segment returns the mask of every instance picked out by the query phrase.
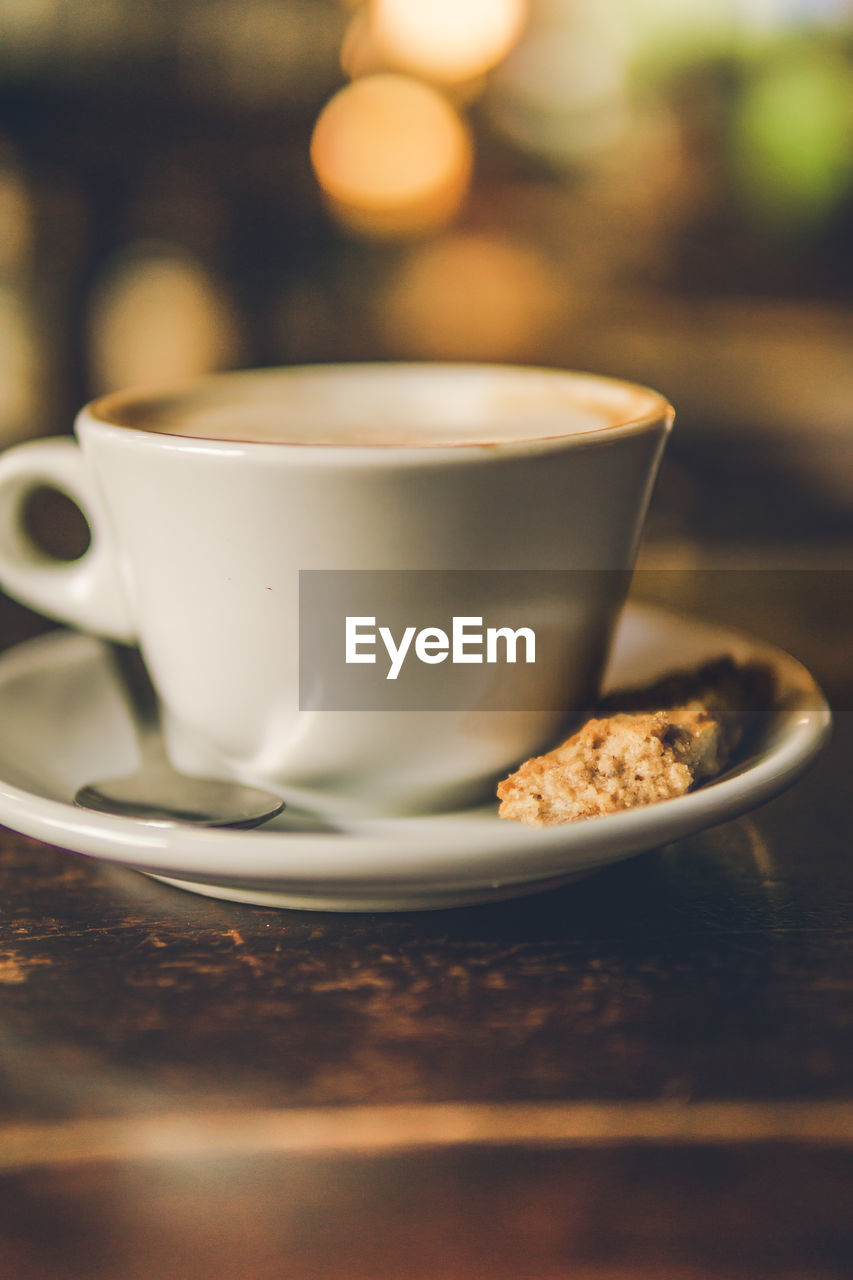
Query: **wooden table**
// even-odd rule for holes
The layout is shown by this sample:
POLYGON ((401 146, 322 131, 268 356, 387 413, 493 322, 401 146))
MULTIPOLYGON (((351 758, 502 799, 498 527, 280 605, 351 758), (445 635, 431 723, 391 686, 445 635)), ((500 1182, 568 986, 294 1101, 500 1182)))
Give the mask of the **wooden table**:
MULTIPOLYGON (((846 1280, 853 1272, 853 858, 850 817, 853 771, 853 691, 849 573, 721 577, 704 611, 794 650, 824 684, 837 716, 833 741, 809 774, 788 793, 736 822, 619 865, 565 890, 491 906, 427 914, 343 915, 279 912, 206 900, 9 832, 0 832, 0 1068, 0 1276, 13 1280, 279 1279, 534 1280, 846 1280)), ((644 585, 690 605, 703 604, 700 578, 672 575, 644 585)), ((9 644, 40 625, 22 609, 5 604, 0 621, 9 644)))

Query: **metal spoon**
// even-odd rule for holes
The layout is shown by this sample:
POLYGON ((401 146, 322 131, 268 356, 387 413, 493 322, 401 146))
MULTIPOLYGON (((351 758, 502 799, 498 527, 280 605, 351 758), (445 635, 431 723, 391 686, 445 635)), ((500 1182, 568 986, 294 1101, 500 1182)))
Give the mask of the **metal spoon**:
POLYGON ((158 700, 139 652, 124 645, 114 644, 110 648, 114 663, 132 707, 138 732, 140 759, 138 770, 125 776, 94 782, 79 789, 74 799, 77 805, 103 813, 128 817, 151 824, 184 823, 206 826, 253 827, 272 817, 284 808, 284 803, 278 796, 263 790, 231 781, 190 776, 177 771, 167 758, 161 727, 158 700))

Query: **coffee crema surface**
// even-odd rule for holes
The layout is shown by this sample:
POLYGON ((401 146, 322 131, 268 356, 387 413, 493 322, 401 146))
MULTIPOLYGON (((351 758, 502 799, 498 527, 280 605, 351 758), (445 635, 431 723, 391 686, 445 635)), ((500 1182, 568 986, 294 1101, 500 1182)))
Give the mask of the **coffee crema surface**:
POLYGON ((638 385, 558 370, 493 366, 360 364, 316 368, 311 366, 217 374, 168 392, 138 391, 107 395, 91 405, 93 417, 115 425, 184 438, 249 443, 314 446, 430 448, 498 445, 587 435, 646 421, 667 409, 661 395, 638 385))

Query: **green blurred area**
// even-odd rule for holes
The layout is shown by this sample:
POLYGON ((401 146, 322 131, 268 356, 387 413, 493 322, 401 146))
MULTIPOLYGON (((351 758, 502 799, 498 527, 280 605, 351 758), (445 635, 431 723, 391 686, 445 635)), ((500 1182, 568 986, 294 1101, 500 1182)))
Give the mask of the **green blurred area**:
POLYGON ((853 190, 853 61, 842 47, 824 41, 818 44, 785 41, 746 64, 743 87, 734 116, 731 144, 738 187, 747 216, 781 233, 813 230, 832 215, 853 190))

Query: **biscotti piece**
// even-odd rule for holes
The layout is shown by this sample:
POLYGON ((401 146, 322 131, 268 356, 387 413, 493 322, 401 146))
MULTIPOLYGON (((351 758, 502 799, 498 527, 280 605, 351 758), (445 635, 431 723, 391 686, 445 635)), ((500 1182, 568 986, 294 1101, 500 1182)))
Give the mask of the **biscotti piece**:
POLYGON ((731 659, 723 659, 692 673, 676 675, 648 689, 610 696, 602 709, 617 703, 626 708, 588 721, 559 748, 527 761, 498 787, 500 817, 534 826, 548 826, 640 806, 678 796, 721 772, 728 764, 745 731, 754 724, 759 707, 769 701, 770 675, 764 668, 736 666, 731 659))
POLYGON ((772 700, 774 680, 772 670, 764 664, 756 662, 738 664, 729 656, 723 656, 690 671, 675 672, 644 688, 616 691, 602 700, 598 713, 653 711, 677 708, 705 709, 720 724, 722 732, 722 750, 728 756, 733 754, 745 734, 751 731, 765 713, 772 700))

